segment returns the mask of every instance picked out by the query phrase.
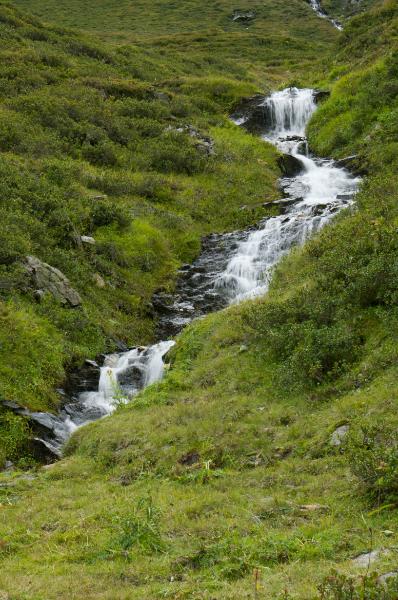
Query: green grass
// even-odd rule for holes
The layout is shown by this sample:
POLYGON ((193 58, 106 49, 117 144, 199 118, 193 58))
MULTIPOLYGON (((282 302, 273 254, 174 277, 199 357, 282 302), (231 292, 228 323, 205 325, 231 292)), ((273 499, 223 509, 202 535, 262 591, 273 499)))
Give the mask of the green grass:
MULTIPOLYGON (((322 73, 327 52, 337 34, 298 0, 288 10, 282 3, 261 8, 255 23, 247 29, 230 22, 230 3, 220 5, 220 23, 211 9, 199 27, 196 13, 204 11, 196 4, 175 10, 161 3, 145 11, 147 34, 126 3, 113 12, 110 20, 106 4, 90 7, 91 30, 98 26, 114 43, 110 46, 91 35, 64 29, 63 25, 84 26, 79 20, 84 11, 76 5, 79 19, 72 24, 49 6, 44 8, 56 24, 48 25, 7 3, 0 3, 1 66, 0 71, 0 213, 3 226, 0 232, 0 303, 6 318, 0 319, 0 339, 9 339, 9 322, 21 323, 10 349, 6 343, 0 350, 5 358, 0 369, 0 397, 39 410, 53 409, 59 402, 54 390, 62 385, 66 373, 87 358, 112 350, 119 339, 129 345, 151 342, 154 326, 150 302, 155 289, 171 290, 178 266, 193 259, 199 251, 201 235, 246 227, 267 214, 260 204, 278 196, 276 150, 246 134, 228 121, 228 113, 240 98, 292 79, 309 78, 309 63, 313 73, 322 73), (31 254, 61 270, 82 297, 82 307, 73 310, 63 307, 49 295, 39 304, 24 272, 24 258, 31 254), (211 136, 215 152, 208 157, 199 136, 211 136), (114 28, 116 21, 124 30, 129 45, 122 45, 114 28), (78 243, 81 235, 95 237, 94 247, 78 243), (190 137, 185 126, 195 126, 199 139, 190 137), (39 340, 36 351, 28 352, 34 336, 39 340), (295 21, 303 18, 303 27, 297 30, 295 21), (32 322, 31 332, 22 324, 32 322)), ((72 5, 66 14, 77 19, 72 5)))
POLYGON ((321 0, 322 7, 326 12, 334 17, 344 21, 348 18, 350 18, 359 13, 364 12, 374 6, 381 4, 382 0, 360 0, 359 2, 350 0, 321 0))
MULTIPOLYGON (((395 386, 396 366, 387 368, 357 386, 333 394, 334 402, 326 400, 327 388, 290 390, 275 381, 275 363, 267 359, 267 340, 246 325, 250 304, 225 311, 192 325, 181 337, 173 358, 173 367, 164 383, 149 389, 134 403, 117 411, 113 417, 93 424, 75 435, 68 449, 69 458, 39 474, 33 482, 21 480, 5 489, 0 528, 4 548, 0 584, 14 599, 65 598, 208 598, 227 599, 254 598, 253 570, 259 569, 259 598, 282 598, 286 589, 294 599, 316 598, 316 587, 332 568, 359 576, 364 570, 352 568, 351 558, 372 548, 389 547, 393 550, 375 566, 381 573, 394 569, 397 519, 396 511, 373 512, 374 505, 363 496, 360 483, 350 471, 345 455, 329 445, 333 429, 348 421, 353 429, 363 418, 386 419, 393 425, 391 389, 395 386), (322 505, 312 510, 301 507, 316 504, 322 505), (192 466, 186 457, 195 455, 192 466)), ((369 333, 368 343, 372 350, 380 345, 377 328, 369 333)), ((267 303, 275 302, 284 288, 276 285, 267 303)), ((366 369, 366 358, 358 369, 366 369)), ((13 483, 6 475, 2 481, 13 483)))
MULTIPOLYGON (((135 47, 103 46, 91 39, 46 26, 2 6, 3 32, 0 129, 4 238, 0 251, 4 299, 0 315, 1 393, 39 408, 54 403, 53 389, 64 367, 111 346, 115 335, 131 342, 150 340, 152 323, 146 306, 154 287, 170 288, 178 263, 195 257, 202 233, 238 228, 259 219, 262 197, 276 197, 276 151, 230 124, 225 116, 237 98, 255 91, 264 72, 263 86, 320 81, 332 87, 332 96, 318 110, 309 128, 311 144, 320 153, 341 156, 358 151, 370 174, 352 211, 346 211, 303 248, 292 253, 278 266, 268 297, 225 310, 193 323, 178 338, 167 377, 107 418, 79 430, 70 441, 64 459, 50 468, 0 473, 0 588, 14 600, 110 599, 256 599, 347 600, 342 591, 323 597, 317 587, 334 570, 355 577, 361 600, 378 597, 363 593, 365 570, 353 565, 352 558, 371 549, 388 549, 371 568, 381 574, 395 569, 398 525, 396 503, 397 292, 398 286, 395 60, 396 0, 352 20, 341 37, 303 3, 274 4, 268 20, 260 18, 245 32, 226 21, 232 7, 223 2, 218 22, 210 12, 203 17, 203 32, 198 33, 194 8, 183 21, 184 6, 152 5, 139 32, 126 17, 126 5, 119 5, 124 21, 108 19, 102 3, 88 23, 114 42, 135 40, 135 47), (61 309, 50 297, 38 305, 20 287, 21 257, 32 252, 64 271, 84 298, 82 310, 61 309), (215 140, 216 155, 207 159, 188 137, 166 129, 191 123, 215 140), (344 423, 351 427, 347 445, 331 447, 331 433, 344 423), (93 235, 98 243, 87 251, 74 245, 76 233, 93 235), (359 433, 371 424, 379 429, 371 444, 359 433), (92 285, 95 272, 108 282, 104 289, 92 285), (283 28, 267 37, 264 32, 283 19, 283 28), (338 48, 327 58, 329 43, 338 38, 338 48)), ((0 462, 23 453, 27 433, 20 420, 2 413, 0 462)), ((62 7, 47 4, 47 12, 62 22, 62 7)), ((78 22, 72 6, 66 17, 74 27, 78 22)))

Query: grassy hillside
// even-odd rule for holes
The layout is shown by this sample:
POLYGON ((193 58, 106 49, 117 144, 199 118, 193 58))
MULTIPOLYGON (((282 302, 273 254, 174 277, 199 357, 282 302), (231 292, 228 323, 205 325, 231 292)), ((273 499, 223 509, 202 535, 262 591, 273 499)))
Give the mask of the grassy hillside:
MULTIPOLYGON (((192 324, 178 339, 167 378, 112 415, 77 432, 68 446, 65 460, 27 475, 17 471, 0 474, 0 589, 9 600, 96 599, 209 599, 392 600, 398 596, 394 578, 382 588, 374 575, 395 571, 398 541, 397 500, 397 311, 398 277, 396 141, 395 47, 397 2, 389 0, 374 12, 353 19, 340 40, 328 80, 333 93, 316 114, 310 126, 310 141, 317 151, 341 157, 357 151, 370 174, 352 211, 346 211, 307 245, 286 258, 278 268, 268 297, 232 308, 192 324), (367 551, 379 552, 372 566, 352 560, 367 551), (346 436, 339 445, 332 445, 336 430, 345 425, 346 436)), ((68 164, 77 162, 95 176, 95 194, 105 190, 96 182, 112 171, 114 184, 126 173, 126 160, 139 160, 140 170, 163 178, 153 197, 130 192, 106 198, 128 210, 151 206, 128 225, 119 217, 88 230, 99 241, 139 258, 148 246, 148 227, 154 227, 153 240, 163 239, 162 257, 171 238, 159 215, 159 206, 189 222, 189 238, 170 251, 162 274, 137 268, 133 284, 140 280, 143 291, 166 282, 170 266, 194 254, 200 232, 242 224, 237 209, 243 194, 252 196, 252 207, 259 203, 260 193, 275 194, 275 151, 229 125, 223 115, 235 98, 253 87, 251 83, 237 83, 233 72, 221 95, 215 78, 187 78, 177 58, 178 84, 149 85, 152 94, 160 90, 169 96, 168 111, 155 118, 163 127, 175 118, 174 103, 184 102, 188 112, 177 117, 209 133, 223 150, 199 165, 196 152, 185 152, 181 165, 190 164, 190 172, 159 171, 151 142, 135 142, 134 153, 120 145, 117 166, 99 165, 86 155, 84 142, 69 149, 67 136, 62 141, 68 164), (207 221, 205 217, 230 179, 233 183, 231 196, 221 196, 220 212, 207 221), (192 201, 205 185, 203 204, 192 201), (128 233, 138 222, 140 235, 128 233)), ((36 353, 54 360, 53 370, 79 342, 69 341, 54 315, 76 313, 12 295, 4 310, 20 311, 9 320, 25 341, 28 330, 36 353), (28 324, 40 318, 41 335, 28 324)), ((67 261, 57 262, 57 243, 46 255, 43 232, 34 239, 43 256, 66 271, 89 307, 89 298, 67 261)), ((33 171, 35 184, 45 182, 47 170, 33 168, 44 161, 21 152, 11 160, 28 161, 20 189, 33 171)), ((124 280, 134 262, 119 266, 115 250, 103 260, 124 280)), ((84 193, 71 209, 77 224, 84 223, 84 193)), ((20 421, 7 422, 8 448, 19 436, 20 421)), ((112 111, 101 121, 96 101, 88 105, 105 131, 112 111)), ((96 57, 95 71, 114 69, 114 62, 96 57)), ((40 114, 41 103, 25 103, 23 115, 40 114)), ((157 64, 147 42, 135 50, 157 64)), ((169 151, 191 146, 166 138, 169 151)), ((51 185, 58 184, 60 168, 50 168, 51 185)), ((92 189, 85 178, 74 177, 80 190, 92 189)), ((290 76, 291 61, 279 73, 279 82, 290 76)), ((126 49, 109 50, 109 58, 125 56, 126 49)), ((86 52, 78 70, 93 66, 86 52)), ((19 111, 20 97, 11 101, 9 111, 19 111)), ((25 203, 43 196, 31 193, 21 196, 25 203)), ((64 85, 61 107, 73 92, 64 85)), ((131 66, 129 60, 120 59, 123 75, 131 66)), ((132 113, 138 128, 143 112, 132 113)), ((17 357, 23 367, 31 356, 17 357)), ((264 68, 255 66, 248 79, 264 68)), ((255 210, 242 220, 259 217, 255 210)), ((157 97, 144 102, 164 103, 157 97)))
POLYGON ((395 205, 396 181, 381 179, 366 187, 359 197, 359 212, 344 216, 280 266, 268 298, 229 309, 193 324, 180 338, 172 360, 172 368, 164 382, 146 390, 135 402, 118 410, 116 414, 79 431, 70 442, 65 460, 36 474, 33 480, 14 474, 3 476, 1 523, 2 559, 0 586, 15 600, 78 598, 141 599, 164 598, 217 599, 268 598, 342 600, 348 598, 394 600, 396 591, 382 595, 371 576, 363 582, 366 566, 357 566, 352 559, 363 552, 384 549, 370 572, 386 573, 395 570, 397 541, 396 416, 397 338, 395 293, 397 280, 385 271, 386 257, 395 258, 398 252, 390 228, 378 228, 372 236, 375 219, 374 192, 381 187, 389 209, 395 205), (331 571, 336 568, 370 592, 365 596, 344 595, 352 586, 331 571), (343 424, 350 427, 349 438, 339 447, 331 446, 332 433, 343 424))
POLYGON ((329 14, 345 23, 346 20, 373 7, 381 4, 383 0, 321 0, 321 7, 329 14))
POLYGON ((330 100, 324 104, 313 119, 310 130, 311 143, 318 153, 341 157, 353 154, 359 154, 358 161, 373 173, 390 169, 394 170, 398 160, 397 123, 397 48, 398 6, 396 1, 385 1, 382 7, 352 20, 344 34, 333 72, 333 78, 337 78, 330 100))
POLYGON ((121 0, 117 2, 106 0, 71 0, 67 6, 51 0, 17 0, 14 4, 22 9, 35 14, 46 21, 54 22, 82 30, 93 31, 99 36, 107 39, 112 42, 151 40, 159 36, 171 38, 176 34, 185 34, 186 37, 200 35, 203 47, 203 35, 211 35, 228 33, 229 37, 224 39, 221 43, 230 45, 234 38, 255 38, 276 39, 281 35, 303 40, 310 38, 324 41, 322 34, 323 27, 318 24, 308 4, 302 0, 292 0, 288 5, 282 2, 247 0, 241 7, 230 0, 222 0, 205 4, 192 0, 182 3, 173 3, 166 0, 156 0, 148 4, 147 0, 137 0, 133 3, 128 0, 121 0), (234 13, 254 11, 254 19, 247 21, 233 21, 234 13), (297 18, 302 19, 298 28, 297 18))
MULTIPOLYGON (((15 401, 37 410, 49 409, 59 403, 55 389, 62 384, 66 372, 84 359, 115 347, 115 343, 145 343, 152 339, 153 319, 149 302, 155 289, 171 287, 177 267, 197 255, 201 234, 247 226, 266 214, 260 207, 264 199, 276 197, 276 153, 272 148, 246 135, 228 122, 227 113, 238 99, 260 89, 258 73, 270 69, 270 77, 260 82, 262 90, 290 78, 298 57, 290 59, 292 47, 318 70, 331 42, 330 28, 319 21, 297 1, 282 31, 264 44, 261 35, 235 26, 234 31, 210 30, 201 41, 194 10, 189 21, 192 34, 184 39, 184 25, 178 34, 132 46, 111 48, 89 36, 45 24, 6 3, 0 3, 1 66, 0 71, 1 230, 0 242, 0 398, 15 401), (80 308, 63 307, 51 294, 39 295, 26 274, 25 259, 30 254, 60 270, 83 299, 80 308), (296 34, 292 23, 303 15, 309 15, 303 31, 296 34), (244 203, 250 210, 239 210, 244 203)), ((19 451, 15 436, 22 424, 3 412, 0 421, 4 454, 15 458, 19 451)), ((260 20, 269 29, 284 16, 283 7, 260 20)), ((188 26, 188 18, 175 20, 188 26)))

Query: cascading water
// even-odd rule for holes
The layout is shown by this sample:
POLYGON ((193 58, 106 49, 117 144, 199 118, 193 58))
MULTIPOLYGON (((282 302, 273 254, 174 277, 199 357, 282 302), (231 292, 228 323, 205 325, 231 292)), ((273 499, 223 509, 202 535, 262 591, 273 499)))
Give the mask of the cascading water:
MULTIPOLYGON (((234 303, 266 293, 275 266, 292 247, 304 243, 306 239, 328 222, 336 212, 351 204, 359 181, 343 169, 335 166, 332 161, 315 158, 308 155, 305 128, 316 107, 313 90, 290 88, 273 94, 262 103, 269 127, 263 138, 277 146, 280 151, 291 156, 300 168, 297 176, 281 179, 281 187, 287 197, 275 203, 282 207, 282 215, 265 219, 256 229, 211 236, 206 240, 201 256, 191 265, 186 265, 181 271, 176 294, 165 301, 158 296, 157 303, 160 308, 160 335, 166 337, 174 335, 195 318, 234 303)), ((84 391, 64 406, 58 416, 45 413, 32 413, 20 408, 20 413, 30 417, 48 433, 37 439, 55 454, 60 454, 64 443, 77 428, 111 413, 119 403, 128 401, 142 389, 162 378, 164 367, 163 358, 174 344, 174 341, 163 341, 148 347, 139 347, 122 353, 106 356, 100 375, 98 389, 94 391, 84 391)), ((244 123, 245 118, 238 118, 239 124, 244 123)))
POLYGON ((302 149, 306 150, 305 127, 316 108, 313 90, 290 88, 273 94, 264 101, 272 128, 263 138, 277 146, 279 150, 294 157, 302 165, 302 172, 297 176, 281 181, 281 187, 291 197, 286 199, 287 209, 283 215, 267 219, 261 229, 252 233, 240 245, 224 271, 216 280, 216 287, 224 292, 231 302, 237 302, 263 294, 267 292, 274 267, 292 246, 304 243, 306 239, 327 223, 335 213, 351 203, 358 183, 346 170, 333 166, 333 162, 314 158, 301 154, 302 149))
POLYGON ((332 23, 334 27, 341 31, 343 30, 343 27, 340 22, 330 17, 329 16, 322 8, 319 0, 309 0, 311 6, 316 13, 320 18, 323 18, 328 20, 332 23))

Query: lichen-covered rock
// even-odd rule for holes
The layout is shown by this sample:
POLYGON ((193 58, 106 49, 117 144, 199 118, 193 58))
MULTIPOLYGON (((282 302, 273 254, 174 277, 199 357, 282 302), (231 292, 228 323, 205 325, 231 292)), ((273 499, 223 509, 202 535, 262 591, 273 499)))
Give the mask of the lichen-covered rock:
POLYGON ((50 293, 55 298, 63 304, 76 307, 82 303, 81 298, 77 291, 72 288, 68 279, 61 271, 33 256, 26 256, 26 270, 30 278, 31 284, 35 289, 50 293))
POLYGON ((343 443, 347 436, 349 431, 349 425, 343 425, 339 427, 332 433, 330 440, 330 444, 335 447, 339 447, 343 443))

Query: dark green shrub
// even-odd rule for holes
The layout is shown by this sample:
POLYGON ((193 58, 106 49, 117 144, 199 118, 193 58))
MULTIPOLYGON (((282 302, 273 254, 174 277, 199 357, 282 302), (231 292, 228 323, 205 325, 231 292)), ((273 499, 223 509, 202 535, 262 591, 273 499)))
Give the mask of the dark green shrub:
POLYGON ((206 164, 206 160, 203 155, 194 146, 189 144, 187 135, 171 132, 164 135, 151 144, 149 148, 150 154, 149 154, 151 166, 156 170, 165 173, 184 173, 190 175, 203 171, 206 164))
POLYGON ((367 494, 376 503, 395 503, 398 499, 398 434, 396 430, 385 422, 375 424, 364 424, 357 430, 352 432, 347 443, 347 455, 350 466, 354 474, 359 478, 367 494))
POLYGON ((82 150, 82 154, 84 158, 90 162, 95 165, 100 165, 110 167, 117 165, 118 161, 118 157, 113 144, 102 139, 101 141, 93 143, 87 142, 83 145, 82 150))
POLYGON ((121 229, 125 228, 131 223, 131 217, 126 209, 109 200, 105 199, 106 200, 96 201, 96 202, 91 212, 92 226, 94 227, 98 227, 114 223, 121 229))

